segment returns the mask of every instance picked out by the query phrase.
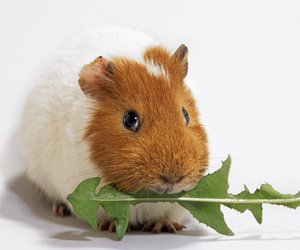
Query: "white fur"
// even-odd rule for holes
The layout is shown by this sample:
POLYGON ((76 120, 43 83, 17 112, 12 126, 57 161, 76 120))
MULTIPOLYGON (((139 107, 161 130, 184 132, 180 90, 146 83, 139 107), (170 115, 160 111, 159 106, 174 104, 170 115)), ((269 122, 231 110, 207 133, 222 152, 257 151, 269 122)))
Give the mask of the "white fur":
POLYGON ((170 80, 169 75, 167 70, 163 65, 159 65, 154 63, 153 60, 148 60, 142 63, 145 65, 146 69, 149 73, 154 75, 155 76, 159 77, 160 76, 164 77, 168 82, 170 80))
MULTIPOLYGON (((50 199, 67 203, 66 196, 71 193, 80 182, 89 177, 101 176, 100 170, 90 161, 87 142, 83 140, 83 134, 90 118, 94 105, 93 101, 84 95, 78 84, 78 73, 84 65, 91 62, 99 55, 109 57, 113 55, 124 55, 143 62, 142 53, 147 46, 151 46, 155 43, 151 38, 141 32, 115 27, 107 27, 88 31, 73 40, 62 50, 58 54, 42 73, 37 86, 31 92, 25 107, 22 123, 23 155, 24 163, 28 177, 43 190, 50 199)), ((181 223, 183 209, 176 204, 165 203, 143 204, 131 208, 130 222, 134 224, 149 221, 156 221, 161 219, 168 218, 176 222, 181 223)), ((100 222, 107 219, 102 208, 100 212, 100 222)), ((156 71, 152 69, 153 74, 166 74, 162 71, 156 71)))

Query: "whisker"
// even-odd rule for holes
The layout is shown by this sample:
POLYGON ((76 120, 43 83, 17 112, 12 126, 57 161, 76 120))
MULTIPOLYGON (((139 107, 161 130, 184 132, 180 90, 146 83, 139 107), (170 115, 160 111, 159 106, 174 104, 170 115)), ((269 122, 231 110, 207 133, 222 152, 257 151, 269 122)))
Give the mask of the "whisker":
POLYGON ((85 178, 90 177, 96 177, 98 176, 94 176, 94 172, 96 171, 84 171, 76 175, 72 175, 71 177, 63 179, 65 180, 63 181, 71 181, 73 179, 81 177, 85 178))
POLYGON ((211 157, 207 158, 210 160, 219 159, 225 159, 228 157, 226 156, 222 156, 218 157, 211 157))

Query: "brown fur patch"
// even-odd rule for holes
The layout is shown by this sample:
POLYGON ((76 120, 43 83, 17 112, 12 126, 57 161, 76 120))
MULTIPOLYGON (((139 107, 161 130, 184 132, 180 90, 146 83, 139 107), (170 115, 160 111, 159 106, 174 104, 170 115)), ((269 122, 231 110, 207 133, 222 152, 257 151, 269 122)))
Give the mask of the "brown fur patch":
POLYGON ((207 136, 202 125, 199 121, 195 101, 183 80, 182 65, 180 61, 174 59, 170 53, 161 47, 147 49, 144 55, 145 60, 152 60, 166 68, 170 76, 168 80, 161 76, 154 76, 147 71, 144 65, 130 59, 122 57, 117 57, 112 60, 114 67, 109 80, 103 79, 97 89, 96 102, 91 120, 86 130, 85 138, 90 146, 90 155, 93 162, 101 169, 102 177, 105 182, 116 184, 123 191, 134 192, 144 187, 151 187, 163 184, 160 175, 177 178, 183 175, 185 176, 179 184, 182 188, 190 184, 196 183, 206 170, 208 162, 207 136), (141 126, 137 134, 123 127, 123 114, 129 110, 135 110, 139 115, 141 126), (182 105, 190 114, 190 123, 185 125, 182 112, 182 105))

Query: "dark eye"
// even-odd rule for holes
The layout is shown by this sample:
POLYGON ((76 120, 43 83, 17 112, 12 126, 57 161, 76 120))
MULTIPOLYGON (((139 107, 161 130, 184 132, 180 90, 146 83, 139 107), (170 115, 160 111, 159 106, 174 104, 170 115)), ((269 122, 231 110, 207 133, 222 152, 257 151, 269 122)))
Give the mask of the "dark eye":
POLYGON ((182 107, 182 111, 185 124, 188 125, 190 121, 190 118, 188 113, 184 107, 182 107))
POLYGON ((140 126, 139 118, 137 113, 134 111, 128 111, 124 113, 123 123, 124 127, 134 132, 137 132, 140 126))

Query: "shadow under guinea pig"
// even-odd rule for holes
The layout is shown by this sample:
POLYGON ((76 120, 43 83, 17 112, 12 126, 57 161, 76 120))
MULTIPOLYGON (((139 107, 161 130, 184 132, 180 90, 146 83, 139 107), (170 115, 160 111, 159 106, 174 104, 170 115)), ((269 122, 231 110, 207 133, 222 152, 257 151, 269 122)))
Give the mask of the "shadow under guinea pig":
POLYGON ((28 224, 28 226, 35 226, 44 230, 45 226, 44 224, 49 222, 62 225, 87 229, 88 227, 87 225, 76 218, 67 217, 63 218, 59 217, 55 217, 52 213, 52 203, 48 201, 34 190, 31 184, 25 175, 22 174, 15 177, 9 181, 6 185, 6 189, 4 194, 0 203, 0 216, 4 217, 8 219, 28 224))

